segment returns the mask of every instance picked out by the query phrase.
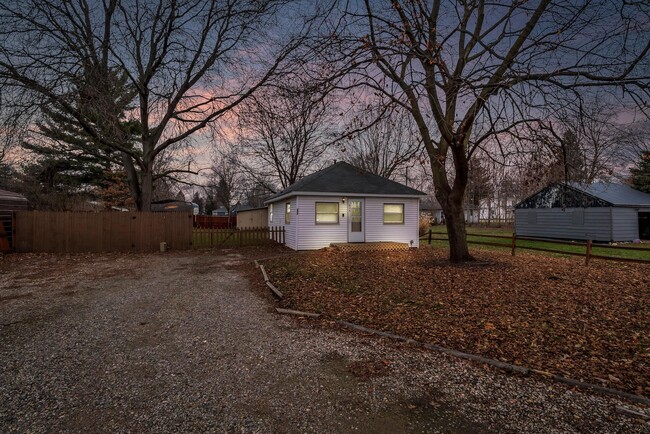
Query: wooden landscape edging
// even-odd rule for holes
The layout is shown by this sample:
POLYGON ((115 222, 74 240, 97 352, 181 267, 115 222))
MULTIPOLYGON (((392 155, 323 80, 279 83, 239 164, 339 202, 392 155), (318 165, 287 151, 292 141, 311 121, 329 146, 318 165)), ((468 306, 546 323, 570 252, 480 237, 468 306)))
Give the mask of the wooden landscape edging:
MULTIPOLYGON (((641 395, 637 395, 598 385, 584 382, 543 371, 512 364, 478 355, 467 353, 433 344, 422 342, 388 332, 370 328, 343 320, 335 320, 335 324, 358 331, 383 337, 446 354, 454 357, 477 362, 508 372, 515 373, 525 376, 530 376, 534 374, 542 378, 551 379, 572 386, 628 400, 637 403, 650 405, 650 398, 641 395)), ((280 308, 275 309, 280 314, 288 314, 316 318, 322 318, 321 314, 280 308)), ((280 294, 278 298, 282 300, 283 296, 270 281, 263 265, 259 263, 262 259, 253 261, 261 269, 265 283, 273 292, 277 296, 276 290, 280 294)), ((620 413, 635 417, 648 418, 645 414, 632 411, 621 411, 620 413)))

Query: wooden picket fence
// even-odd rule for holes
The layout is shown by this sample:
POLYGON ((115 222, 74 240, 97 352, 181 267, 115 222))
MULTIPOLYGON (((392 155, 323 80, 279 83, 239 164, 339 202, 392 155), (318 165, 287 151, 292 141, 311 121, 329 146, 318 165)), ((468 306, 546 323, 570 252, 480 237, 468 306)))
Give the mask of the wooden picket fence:
POLYGON ((285 231, 284 227, 259 227, 261 228, 231 229, 194 228, 193 233, 193 248, 218 247, 227 247, 257 245, 276 244, 285 245, 285 231))

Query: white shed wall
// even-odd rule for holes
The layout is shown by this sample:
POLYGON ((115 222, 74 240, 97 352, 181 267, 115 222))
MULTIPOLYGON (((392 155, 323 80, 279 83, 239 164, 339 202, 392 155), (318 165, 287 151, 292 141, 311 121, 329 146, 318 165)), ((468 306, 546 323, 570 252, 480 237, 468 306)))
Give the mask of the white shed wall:
POLYGON ((615 208, 611 208, 612 216, 612 230, 613 234, 612 241, 631 241, 639 238, 638 210, 634 208, 615 208))
POLYGON ((612 208, 607 207, 595 208, 569 208, 563 209, 559 208, 515 209, 515 231, 517 235, 534 237, 603 241, 608 242, 612 240, 612 208), (583 218, 578 217, 582 212, 583 218))

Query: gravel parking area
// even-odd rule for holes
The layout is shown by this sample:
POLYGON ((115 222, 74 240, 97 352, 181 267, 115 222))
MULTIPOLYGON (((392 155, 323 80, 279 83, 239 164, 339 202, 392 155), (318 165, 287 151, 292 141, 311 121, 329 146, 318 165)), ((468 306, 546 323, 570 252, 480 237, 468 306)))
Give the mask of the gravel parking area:
POLYGON ((275 315, 270 297, 259 291, 252 273, 241 272, 252 256, 244 251, 205 251, 154 254, 58 255, 10 255, 0 260, 0 431, 7 432, 395 432, 650 432, 649 423, 616 413, 616 405, 647 413, 649 409, 610 398, 573 390, 562 385, 505 374, 471 363, 357 333, 320 327, 314 322, 275 315))

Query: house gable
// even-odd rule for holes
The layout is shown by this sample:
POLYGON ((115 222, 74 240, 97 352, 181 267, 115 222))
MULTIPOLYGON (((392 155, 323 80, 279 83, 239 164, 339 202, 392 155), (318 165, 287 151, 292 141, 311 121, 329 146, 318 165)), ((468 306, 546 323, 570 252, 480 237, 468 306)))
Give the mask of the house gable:
POLYGON ((515 206, 516 209, 562 208, 610 207, 614 205, 612 203, 599 198, 579 190, 571 186, 563 184, 556 184, 545 188, 529 197, 525 199, 515 206))

